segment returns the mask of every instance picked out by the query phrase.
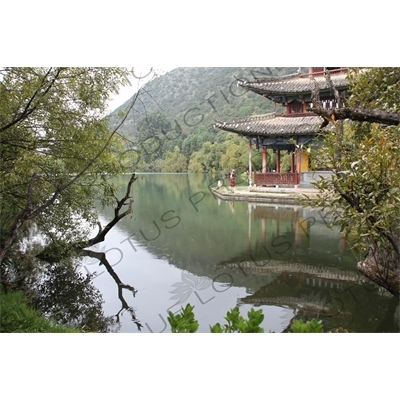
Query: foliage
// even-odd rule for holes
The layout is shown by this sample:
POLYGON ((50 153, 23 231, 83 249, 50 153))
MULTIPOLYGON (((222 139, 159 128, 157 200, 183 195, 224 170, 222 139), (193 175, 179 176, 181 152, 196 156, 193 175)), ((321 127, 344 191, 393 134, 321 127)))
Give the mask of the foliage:
MULTIPOLYGON (((210 333, 260 333, 265 331, 260 326, 264 318, 262 310, 255 311, 253 308, 248 312, 248 319, 243 318, 240 314, 239 308, 237 307, 228 311, 225 318, 227 322, 223 327, 218 322, 215 326, 210 326, 210 333)), ((187 304, 185 308, 182 307, 181 311, 177 314, 173 314, 170 310, 168 320, 172 333, 195 333, 198 329, 199 325, 197 320, 196 320, 193 312, 194 306, 187 304)))
POLYGON ((165 115, 159 112, 148 114, 137 124, 137 136, 134 141, 134 146, 136 146, 140 154, 140 162, 139 166, 151 165, 161 158, 164 152, 165 144, 169 142, 170 137, 167 135, 172 129, 172 125, 165 115))
POLYGON ((386 111, 399 113, 400 109, 399 96, 400 68, 385 67, 383 68, 372 68, 366 69, 354 68, 350 69, 348 76, 352 94, 349 105, 356 106, 362 105, 362 107, 370 109, 380 109, 386 111))
POLYGON ((66 327, 53 322, 45 317, 37 310, 32 307, 22 292, 8 290, 7 294, 2 286, 0 286, 0 332, 4 333, 78 333, 81 331, 75 328, 66 327))
MULTIPOLYGON (((201 147, 199 151, 195 151, 191 156, 189 161, 188 170, 190 172, 204 172, 208 173, 221 172, 227 174, 232 169, 236 169, 240 173, 246 172, 248 168, 249 145, 247 139, 241 138, 235 134, 228 134, 222 142, 205 142, 201 147)), ((257 153, 255 153, 252 160, 254 166, 257 167, 261 164, 261 156, 257 153)))
MULTIPOLYGON (((355 232, 356 238, 352 244, 356 250, 369 253, 365 260, 358 264, 358 269, 375 282, 389 290, 394 295, 399 296, 400 286, 400 215, 399 211, 400 197, 400 134, 399 127, 349 121, 336 121, 331 123, 333 129, 324 137, 324 143, 320 149, 311 151, 315 163, 332 172, 332 179, 323 178, 314 185, 322 192, 311 205, 328 209, 331 224, 339 226, 342 232, 355 232)), ((379 106, 385 111, 398 110, 398 103, 400 96, 400 87, 398 79, 400 71, 398 68, 373 68, 366 71, 354 70, 349 74, 352 92, 351 105, 367 108, 379 106)))
POLYGON ((204 125, 200 125, 194 129, 194 132, 189 135, 183 140, 182 147, 182 152, 188 160, 191 155, 195 152, 200 150, 204 143, 214 141, 215 135, 210 132, 204 125))
POLYGON ((400 173, 397 166, 400 161, 400 142, 397 128, 391 128, 383 129, 376 126, 371 129, 370 134, 357 140, 356 136, 357 132, 350 125, 341 130, 341 122, 336 123, 337 129, 326 138, 322 156, 318 153, 319 162, 324 160, 323 164, 334 172, 331 180, 323 179, 315 185, 324 191, 318 198, 316 205, 329 207, 335 224, 339 225, 342 231, 355 231, 359 239, 353 244, 358 250, 366 251, 372 242, 377 243, 384 239, 385 233, 397 230, 400 225, 398 206, 400 199, 400 173))
POLYGON ((103 309, 103 298, 100 291, 94 286, 93 279, 96 277, 91 274, 83 274, 80 265, 80 259, 64 259, 57 263, 47 266, 43 271, 35 285, 36 296, 32 299, 32 303, 36 308, 40 309, 52 318, 57 323, 78 328, 87 332, 111 332, 114 328, 115 322, 112 317, 105 317, 103 309))
POLYGON ((172 333, 194 333, 198 330, 199 324, 197 320, 195 320, 193 311, 194 307, 189 304, 187 304, 185 308, 182 308, 180 313, 176 315, 169 311, 168 321, 170 325, 172 333))
POLYGON ((164 159, 160 161, 161 168, 161 172, 187 172, 187 163, 186 158, 180 151, 179 147, 176 145, 173 152, 167 151, 164 159))
MULTIPOLYGON (((231 142, 226 133, 214 129, 215 120, 230 120, 235 117, 272 112, 274 107, 272 102, 237 87, 234 77, 246 77, 252 80, 256 77, 274 76, 295 72, 297 68, 178 68, 154 79, 145 86, 138 105, 127 114, 127 118, 119 132, 130 139, 134 154, 139 158, 134 162, 136 170, 152 172, 174 172, 178 171, 203 172, 229 171, 232 167, 246 172, 248 163, 248 143, 234 134, 235 141, 231 142), (180 157, 179 168, 168 160, 177 145, 185 158, 180 157), (220 158, 227 153, 224 161, 220 158)), ((110 126, 116 126, 119 114, 127 107, 125 103, 110 115, 110 126)), ((255 154, 255 159, 260 159, 259 163, 261 166, 261 157, 255 154)))
POLYGON ((264 319, 264 317, 262 309, 256 311, 252 307, 247 315, 248 319, 243 318, 240 314, 239 308, 237 307, 227 312, 226 318, 227 323, 223 327, 218 323, 211 327, 210 328, 211 333, 260 333, 264 332, 264 329, 260 327, 260 325, 264 319))
MULTIPOLYGON (((210 327, 210 333, 263 333, 264 329, 260 326, 264 319, 263 309, 255 310, 252 307, 247 314, 247 319, 243 317, 240 313, 239 307, 236 307, 227 312, 225 319, 227 323, 223 325, 218 323, 210 327)), ((199 325, 193 312, 194 306, 187 304, 179 313, 174 314, 170 311, 167 318, 171 328, 172 333, 195 333, 198 329, 199 325)), ((296 333, 323 333, 323 322, 314 318, 311 321, 295 320, 291 324, 289 332, 296 333)))
MULTIPOLYGON (((82 259, 76 257, 65 257, 57 262, 48 263, 40 260, 36 256, 40 247, 34 243, 34 236, 38 231, 34 231, 26 240, 27 244, 23 251, 12 248, 2 265, 1 274, 1 282, 6 282, 7 286, 24 293, 31 306, 42 311, 42 313, 58 324, 74 327, 81 330, 95 332, 110 332, 118 329, 115 318, 105 316, 103 308, 103 298, 100 292, 94 285, 95 274, 84 273, 85 269, 82 265, 82 259)), ((98 260, 88 257, 83 260, 88 265, 98 260)))
POLYGON ((221 162, 221 158, 224 153, 225 147, 224 143, 217 143, 205 142, 199 152, 194 153, 191 158, 189 162, 189 172, 216 172, 222 170, 221 162))
POLYGON ((321 320, 316 320, 315 318, 310 321, 303 321, 299 319, 293 321, 293 322, 290 327, 290 332, 293 333, 322 333, 323 331, 323 324, 321 320))
POLYGON ((205 172, 205 168, 201 162, 201 153, 198 151, 195 152, 191 154, 193 155, 190 158, 188 165, 188 171, 194 173, 201 173, 205 172))
POLYGON ((233 168, 242 171, 246 171, 248 163, 248 151, 249 153, 248 141, 244 139, 233 133, 228 133, 225 143, 225 150, 221 157, 221 166, 222 170, 228 172, 233 168))
MULTIPOLYGON (((203 125, 198 126, 195 131, 183 140, 175 137, 176 133, 165 134, 171 125, 164 115, 157 113, 157 116, 150 116, 146 118, 147 124, 143 121, 139 124, 144 128, 139 128, 140 143, 136 143, 137 148, 142 152, 137 168, 145 171, 174 172, 209 173, 221 172, 226 174, 233 168, 243 173, 247 171, 248 167, 249 147, 248 140, 233 133, 220 133, 212 135, 203 125)), ((261 152, 254 151, 252 158, 253 170, 262 170, 262 157, 261 152)), ((282 153, 281 158, 281 171, 290 170, 291 164, 290 154, 282 153)), ((268 154, 268 167, 271 171, 276 169, 276 156, 270 148, 268 154)))
POLYGON ((281 156, 281 163, 280 168, 281 166, 281 172, 290 172, 291 170, 291 156, 288 152, 284 152, 281 156))
POLYGON ((109 182, 110 178, 126 169, 122 143, 110 129, 108 121, 104 118, 110 94, 127 83, 128 70, 117 68, 2 68, 0 72, 0 142, 1 160, 0 169, 1 261, 27 221, 34 221, 44 235, 46 241, 68 241, 83 238, 87 235, 89 226, 97 220, 93 205, 97 197, 104 205, 114 201, 114 188, 109 182), (82 225, 82 221, 88 221, 87 227, 82 225))
MULTIPOLYGON (((141 102, 129 114, 125 124, 121 127, 120 132, 134 141, 137 135, 136 125, 146 115, 152 114, 161 111, 174 126, 180 125, 183 139, 195 134, 200 126, 203 126, 211 137, 203 141, 213 141, 216 134, 213 128, 216 119, 221 120, 230 120, 238 116, 247 116, 253 114, 261 114, 274 111, 274 104, 237 86, 235 77, 249 79, 278 76, 297 72, 298 67, 181 67, 170 71, 164 75, 158 76, 144 86, 144 92, 141 97, 141 102)), ((110 116, 110 122, 113 127, 118 119, 118 113, 127 107, 128 102, 115 110, 110 116)), ((279 105, 276 112, 280 112, 279 105)))

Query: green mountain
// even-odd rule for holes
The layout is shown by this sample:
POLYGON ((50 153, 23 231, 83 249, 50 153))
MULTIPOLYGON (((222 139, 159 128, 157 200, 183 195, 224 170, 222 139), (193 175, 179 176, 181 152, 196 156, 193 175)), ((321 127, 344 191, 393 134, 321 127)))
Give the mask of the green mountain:
MULTIPOLYGON (((250 79, 272 76, 278 76, 296 72, 298 67, 237 67, 182 67, 173 70, 161 76, 155 78, 144 86, 134 110, 130 114, 120 132, 134 138, 137 131, 137 123, 147 115, 158 112, 164 114, 170 122, 178 123, 182 128, 186 137, 200 125, 204 126, 208 129, 212 129, 215 120, 228 121, 235 117, 239 117, 270 112, 274 110, 274 103, 252 92, 248 92, 237 86, 235 77, 250 79)), ((129 100, 114 111, 109 118, 112 126, 118 121, 118 112, 125 110, 129 104, 129 100)))
MULTIPOLYGON (((236 77, 251 80, 264 77, 279 76, 294 73, 299 69, 295 67, 181 67, 153 79, 142 88, 133 110, 129 114, 119 133, 126 138, 130 148, 134 149, 137 160, 133 165, 136 170, 147 171, 180 172, 184 171, 199 172, 217 171, 233 164, 233 160, 245 157, 245 142, 238 142, 239 138, 235 134, 235 144, 232 140, 232 135, 214 128, 215 121, 230 121, 236 117, 241 117, 272 112, 283 112, 283 108, 264 98, 237 85, 236 77), (227 152, 231 152, 230 161, 222 158, 227 152)), ((111 127, 115 127, 125 110, 130 106, 130 99, 109 115, 111 127)))

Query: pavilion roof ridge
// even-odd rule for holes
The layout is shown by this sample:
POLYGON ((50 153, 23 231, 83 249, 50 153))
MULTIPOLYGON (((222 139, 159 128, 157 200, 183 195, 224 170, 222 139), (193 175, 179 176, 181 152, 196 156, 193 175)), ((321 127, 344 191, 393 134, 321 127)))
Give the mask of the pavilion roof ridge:
POLYGON ((261 114, 260 114, 242 117, 235 117, 230 121, 223 121, 215 120, 215 125, 218 126, 224 126, 232 124, 242 123, 256 121, 268 119, 272 119, 281 115, 274 112, 271 113, 261 114))
MULTIPOLYGON (((325 74, 321 75, 309 74, 297 74, 289 76, 283 77, 285 79, 267 79, 251 81, 245 80, 238 81, 239 86, 263 95, 271 100, 282 103, 291 99, 286 97, 290 95, 292 100, 297 96, 299 101, 307 99, 309 102, 314 85, 313 81, 318 83, 319 89, 329 94, 331 89, 325 74)), ((329 75, 334 86, 339 90, 346 90, 348 87, 347 73, 345 71, 329 75)))
POLYGON ((257 121, 258 120, 271 119, 275 118, 278 114, 274 112, 270 113, 262 114, 260 114, 243 117, 234 117, 232 123, 243 122, 257 121))
MULTIPOLYGON (((266 83, 279 82, 301 78, 306 79, 316 78, 319 79, 325 79, 327 71, 321 72, 298 72, 289 74, 278 76, 259 77, 253 76, 254 80, 243 78, 239 78, 235 76, 236 80, 244 85, 254 83, 266 83)), ((333 77, 340 75, 347 75, 347 68, 340 68, 336 70, 329 71, 333 77)))
POLYGON ((261 77, 260 78, 254 77, 254 80, 247 79, 243 78, 239 78, 235 77, 238 82, 243 84, 245 85, 249 83, 255 83, 272 82, 276 82, 294 79, 294 78, 298 78, 303 76, 306 74, 302 74, 297 72, 291 74, 279 76, 261 77))

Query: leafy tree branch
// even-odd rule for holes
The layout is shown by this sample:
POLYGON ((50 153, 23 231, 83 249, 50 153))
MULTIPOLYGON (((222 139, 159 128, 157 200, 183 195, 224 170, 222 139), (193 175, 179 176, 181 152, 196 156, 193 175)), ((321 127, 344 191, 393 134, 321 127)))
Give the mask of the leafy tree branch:
MULTIPOLYGON (((44 230, 50 230, 51 221, 61 220, 68 216, 72 221, 76 212, 92 219, 90 208, 91 201, 86 201, 90 191, 93 196, 100 187, 95 181, 99 175, 122 172, 122 164, 114 154, 121 146, 115 139, 117 131, 124 123, 128 114, 133 109, 140 92, 135 93, 126 113, 113 130, 109 130, 107 121, 102 114, 110 91, 127 82, 127 71, 116 68, 77 68, 51 68, 46 70, 31 68, 7 68, 2 71, 2 79, 0 83, 0 135, 2 164, 0 168, 2 217, 6 218, 8 222, 2 224, 0 251, 0 264, 27 220, 42 224, 44 230)), ((65 231, 73 229, 71 225, 65 224, 65 231)), ((64 227, 57 226, 61 233, 64 227)))
POLYGON ((398 211, 400 202, 400 173, 397 166, 400 162, 400 138, 398 127, 400 114, 398 114, 400 93, 400 68, 374 68, 366 70, 355 70, 349 74, 351 96, 349 100, 349 107, 332 110, 321 110, 318 88, 314 90, 313 110, 327 119, 325 125, 330 124, 331 130, 324 135, 324 143, 320 149, 311 151, 314 164, 321 168, 333 172, 330 179, 322 178, 314 185, 322 192, 315 201, 311 201, 310 205, 329 209, 333 225, 338 225, 342 231, 355 234, 356 238, 353 242, 353 248, 365 254, 357 265, 357 269, 367 277, 397 297, 400 295, 400 215, 398 211))

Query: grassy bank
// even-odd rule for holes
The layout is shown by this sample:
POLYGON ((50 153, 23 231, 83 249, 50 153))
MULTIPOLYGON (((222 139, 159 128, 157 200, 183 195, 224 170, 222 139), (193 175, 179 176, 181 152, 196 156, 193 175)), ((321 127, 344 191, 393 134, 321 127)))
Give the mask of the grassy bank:
POLYGON ((3 287, 0 284, 0 332, 3 333, 80 333, 78 329, 66 327, 54 323, 41 314, 39 311, 31 307, 27 299, 22 292, 18 292, 9 290, 5 291, 3 287))

